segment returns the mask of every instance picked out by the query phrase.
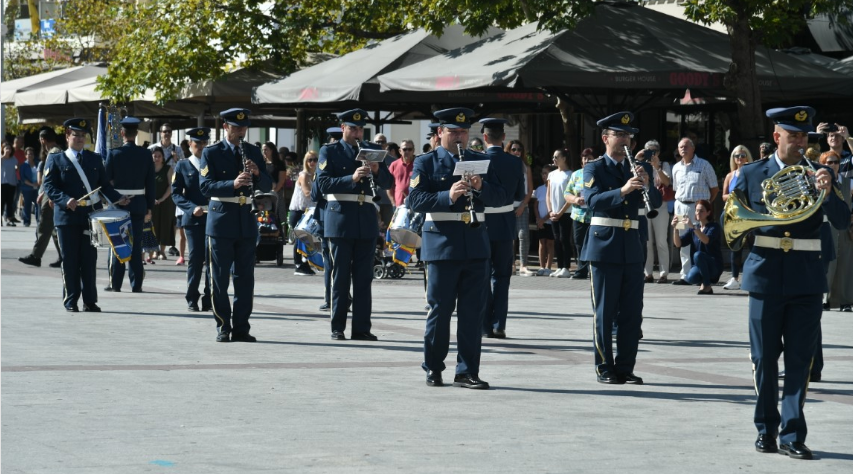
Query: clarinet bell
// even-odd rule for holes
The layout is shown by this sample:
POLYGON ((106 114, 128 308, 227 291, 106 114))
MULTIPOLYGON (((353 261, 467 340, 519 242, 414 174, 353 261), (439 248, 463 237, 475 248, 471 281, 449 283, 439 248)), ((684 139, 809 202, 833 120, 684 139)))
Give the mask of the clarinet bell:
POLYGON ((654 209, 652 209, 646 213, 646 217, 649 218, 653 219, 654 218, 658 215, 658 210, 654 209))
POLYGON ((469 209, 469 214, 470 218, 469 225, 472 228, 478 228, 481 224, 477 216, 477 214, 472 208, 470 211, 469 209))

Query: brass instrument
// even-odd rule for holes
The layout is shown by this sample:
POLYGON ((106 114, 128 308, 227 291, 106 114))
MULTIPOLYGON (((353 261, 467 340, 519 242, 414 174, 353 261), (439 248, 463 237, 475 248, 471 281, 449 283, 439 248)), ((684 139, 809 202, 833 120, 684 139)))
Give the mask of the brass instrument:
MULTIPOLYGON (((472 228, 476 228, 480 226, 480 223, 474 208, 473 195, 471 184, 471 175, 466 172, 463 178, 468 183, 469 187, 465 194, 466 198, 468 199, 468 203, 466 207, 468 214, 468 218, 465 220, 463 215, 463 221, 472 228)), ((461 142, 456 142, 460 161, 464 161, 464 150, 461 142)))
POLYGON ((728 246, 733 250, 739 250, 743 245, 743 239, 750 231, 763 226, 789 225, 801 222, 812 216, 820 207, 827 193, 826 188, 818 193, 815 183, 815 168, 808 161, 808 167, 800 165, 786 167, 762 182, 763 197, 768 213, 763 214, 746 206, 747 199, 739 189, 735 189, 730 195, 724 206, 722 220, 724 235, 728 246))
MULTIPOLYGON (((658 215, 658 211, 652 208, 648 192, 644 187, 641 191, 644 202, 646 213, 646 217, 650 218, 650 219, 654 218, 658 215)), ((624 148, 626 155, 626 159, 630 167, 634 177, 639 177, 635 167, 636 167, 636 162, 634 159, 628 146, 625 146, 624 148)))
MULTIPOLYGON (((368 182, 371 190, 372 196, 372 202, 376 203, 380 202, 382 198, 377 194, 376 190, 377 188, 374 181, 373 176, 372 169, 368 176, 368 182)), ((361 146, 362 142, 357 142, 357 157, 360 152, 362 147, 361 146)), ((363 161, 363 166, 368 166, 368 162, 365 160, 360 160, 363 161)))

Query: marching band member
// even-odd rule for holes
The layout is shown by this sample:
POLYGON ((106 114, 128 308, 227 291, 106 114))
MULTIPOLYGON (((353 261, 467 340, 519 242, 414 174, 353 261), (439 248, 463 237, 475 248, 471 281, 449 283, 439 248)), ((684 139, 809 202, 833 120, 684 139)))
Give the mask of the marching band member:
POLYGON ((817 212, 801 222, 788 225, 768 225, 755 230, 755 242, 749 257, 744 264, 742 289, 749 292, 749 321, 750 347, 757 398, 753 421, 759 433, 755 443, 756 451, 764 453, 780 452, 796 459, 812 459, 812 453, 805 444, 807 429, 803 410, 819 333, 823 295, 827 290, 826 274, 821 257, 820 229, 825 215, 836 229, 845 229, 849 223, 850 213, 829 169, 817 163, 811 163, 802 156, 816 111, 810 107, 771 108, 765 113, 775 124, 773 137, 778 149, 771 156, 743 166, 735 188, 744 205, 760 213, 768 212, 761 183, 788 166, 799 165, 817 168, 815 182, 818 189, 828 191, 826 198, 817 212), (781 417, 778 408, 778 360, 783 348, 786 376, 782 392, 781 417))
POLYGON ((129 202, 114 190, 107 177, 102 158, 84 148, 87 135, 91 135, 91 128, 85 119, 73 118, 64 122, 66 139, 69 146, 64 152, 50 154, 47 158, 44 174, 44 189, 47 196, 55 204, 54 217, 62 257, 63 303, 67 312, 78 312, 78 301, 82 295, 84 305, 83 310, 89 312, 101 312, 97 304, 96 274, 97 252, 91 242, 89 216, 92 211, 103 207, 98 192, 91 192, 99 187, 102 194, 124 206, 129 202))
POLYGON ((479 378, 483 312, 482 307, 485 296, 490 254, 489 235, 484 225, 472 226, 474 212, 482 213, 485 205, 496 207, 505 205, 506 195, 502 187, 474 175, 467 180, 453 174, 459 158, 459 149, 467 146, 472 110, 465 108, 454 108, 438 111, 433 115, 441 121, 438 130, 440 146, 433 150, 416 158, 410 183, 409 203, 414 211, 426 214, 422 234, 422 257, 426 264, 428 314, 426 324, 423 369, 427 372, 426 381, 427 386, 443 386, 442 374, 449 349, 451 315, 456 308, 458 318, 457 329, 458 355, 453 386, 475 389, 489 389, 489 384, 479 378))
POLYGON ((249 318, 252 311, 254 279, 255 248, 258 235, 257 223, 252 212, 253 191, 269 192, 272 188, 272 178, 267 174, 260 148, 242 141, 249 127, 249 109, 234 108, 219 113, 223 121, 224 138, 221 142, 205 147, 200 162, 200 188, 204 196, 210 198, 209 211, 206 224, 206 232, 209 242, 209 267, 212 283, 212 303, 218 329, 217 342, 255 342, 256 338, 250 334, 249 318), (234 288, 233 311, 228 298, 229 280, 233 277, 234 288))
MULTIPOLYGON (((121 135, 125 143, 120 147, 110 150, 106 162, 106 174, 116 191, 130 198, 130 202, 125 206, 119 206, 130 213, 133 242, 131 255, 129 276, 132 292, 136 293, 141 292, 144 276, 142 257, 142 230, 145 219, 150 219, 155 200, 154 166, 149 150, 135 144, 140 119, 128 116, 121 120, 121 135)), ((120 262, 116 256, 112 253, 110 267, 110 284, 104 291, 120 292, 125 274, 125 264, 120 262)))
POLYGON ((189 139, 191 155, 188 159, 177 161, 171 185, 172 189, 172 199, 179 208, 183 210, 182 223, 188 242, 187 284, 186 299, 189 311, 199 312, 198 300, 201 296, 201 311, 208 311, 212 310, 209 271, 207 266, 208 249, 206 235, 207 212, 209 200, 201 191, 200 184, 201 155, 210 138, 210 129, 206 127, 189 129, 186 135, 189 139), (203 296, 198 290, 204 268, 204 279, 203 296))
POLYGON ((375 183, 382 188, 389 188, 393 180, 384 163, 370 163, 369 168, 356 159, 358 149, 366 146, 358 144, 363 135, 363 128, 366 123, 367 112, 361 109, 354 109, 338 114, 343 135, 341 141, 321 147, 316 180, 317 190, 327 201, 323 213, 324 238, 329 239, 329 250, 333 263, 331 293, 331 339, 336 340, 346 340, 345 334, 349 291, 352 283, 352 330, 351 339, 375 341, 377 337, 371 333, 370 317, 372 309, 371 286, 373 278, 373 262, 379 229, 377 214, 371 198, 373 192, 370 176, 375 175, 375 183))
MULTIPOLYGON (((642 384, 644 380, 633 373, 638 348, 643 300, 644 258, 643 245, 639 232, 638 212, 644 197, 639 191, 648 186, 648 175, 643 166, 638 164, 634 170, 629 169, 625 148, 630 146, 631 139, 638 130, 632 126, 633 114, 629 112, 619 112, 598 121, 606 151, 604 156, 584 166, 583 179, 584 185, 583 198, 588 204, 591 217, 589 232, 580 260, 590 262, 594 323, 595 368, 598 382, 608 384, 642 384), (617 326, 617 353, 614 360, 612 340, 614 322, 617 326)), ((658 191, 652 186, 647 190, 652 200, 661 200, 658 191)))

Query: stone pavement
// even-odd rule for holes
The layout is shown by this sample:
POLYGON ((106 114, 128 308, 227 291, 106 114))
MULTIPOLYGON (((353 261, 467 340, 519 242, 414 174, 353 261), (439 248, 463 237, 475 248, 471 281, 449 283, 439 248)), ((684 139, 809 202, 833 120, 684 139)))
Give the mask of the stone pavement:
MULTIPOLYGON (((642 472, 669 473, 784 472, 807 469, 810 474, 850 472, 853 461, 853 342, 853 314, 824 312, 825 380, 811 386, 806 407, 810 430, 807 442, 818 458, 810 462, 754 452, 753 400, 744 292, 716 289, 716 296, 696 296, 696 287, 646 285, 644 333, 636 371, 647 383, 642 386, 612 386, 597 384, 593 369, 591 309, 588 282, 539 277, 513 277, 507 340, 484 340, 481 376, 493 385, 490 391, 427 387, 420 367, 425 314, 421 273, 373 283, 373 330, 379 342, 330 341, 328 316, 317 310, 322 301, 322 277, 296 277, 290 264, 281 269, 266 261, 257 267, 252 331, 260 343, 214 343, 215 325, 211 313, 186 313, 183 297, 185 267, 176 267, 173 260, 149 266, 143 294, 98 292, 103 313, 67 313, 62 309, 59 271, 45 266, 55 258, 51 245, 41 268, 27 267, 16 260, 32 248, 33 228, 2 228, 2 473, 179 473, 324 472, 642 472)), ((98 287, 106 286, 105 250, 99 253, 98 287)), ((452 343, 449 369, 456 352, 452 343)))

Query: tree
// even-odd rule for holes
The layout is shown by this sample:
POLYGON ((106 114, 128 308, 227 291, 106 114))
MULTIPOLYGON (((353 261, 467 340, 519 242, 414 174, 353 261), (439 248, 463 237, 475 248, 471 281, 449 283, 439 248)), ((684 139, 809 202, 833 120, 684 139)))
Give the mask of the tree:
POLYGON ((756 71, 755 56, 756 46, 762 44, 771 47, 785 46, 798 32, 805 28, 807 18, 822 13, 828 14, 832 19, 843 18, 843 13, 853 7, 851 0, 790 0, 783 2, 768 2, 764 0, 687 0, 684 13, 691 20, 705 24, 720 22, 726 26, 731 44, 732 62, 724 80, 724 86, 733 92, 737 107, 737 118, 732 129, 740 135, 740 141, 752 149, 757 150, 765 121, 756 71))

